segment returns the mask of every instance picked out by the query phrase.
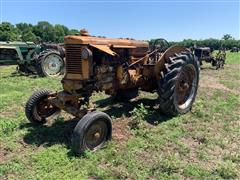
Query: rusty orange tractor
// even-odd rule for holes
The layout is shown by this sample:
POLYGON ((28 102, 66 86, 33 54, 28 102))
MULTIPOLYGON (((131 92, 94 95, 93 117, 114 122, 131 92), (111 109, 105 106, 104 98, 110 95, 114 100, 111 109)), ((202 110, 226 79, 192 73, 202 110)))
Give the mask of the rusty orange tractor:
POLYGON ((27 117, 31 122, 41 124, 55 117, 63 110, 71 114, 80 120, 74 129, 72 139, 72 148, 77 154, 81 154, 86 150, 95 150, 101 148, 107 141, 111 139, 112 129, 111 118, 105 113, 96 111, 91 105, 89 98, 95 90, 96 92, 103 91, 107 94, 127 100, 137 96, 139 90, 150 92, 157 92, 159 96, 158 102, 161 111, 167 115, 171 116, 175 116, 189 112, 195 99, 197 93, 199 78, 199 65, 194 55, 187 49, 183 47, 177 46, 168 47, 168 43, 162 39, 158 39, 150 46, 148 42, 129 39, 116 39, 101 37, 90 36, 86 31, 81 31, 79 36, 65 36, 66 62, 66 73, 61 82, 63 87, 62 91, 54 93, 47 90, 40 90, 36 92, 31 96, 26 104, 25 111, 27 117))

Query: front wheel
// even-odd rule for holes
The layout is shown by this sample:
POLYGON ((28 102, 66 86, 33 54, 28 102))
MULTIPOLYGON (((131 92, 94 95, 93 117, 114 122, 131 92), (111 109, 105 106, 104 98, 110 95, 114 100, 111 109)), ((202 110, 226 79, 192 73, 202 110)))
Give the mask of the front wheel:
POLYGON ((197 92, 199 80, 199 64, 197 60, 193 54, 189 52, 183 52, 171 57, 166 61, 164 70, 161 73, 161 79, 159 82, 159 87, 158 91, 160 103, 160 108, 162 112, 170 116, 175 116, 179 114, 184 114, 190 111, 193 103, 195 99, 197 92))
POLYGON ((48 99, 49 95, 50 95, 50 91, 46 90, 40 90, 36 92, 28 99, 28 100, 25 106, 25 114, 28 120, 33 123, 43 124, 49 120, 56 118, 60 113, 60 109, 56 107, 52 106, 48 99))
POLYGON ((84 151, 89 150, 94 151, 102 147, 107 141, 111 139, 112 133, 112 126, 111 119, 106 113, 100 112, 91 112, 87 114, 78 122, 73 132, 72 143, 72 148, 74 152, 78 155, 82 154, 84 151))

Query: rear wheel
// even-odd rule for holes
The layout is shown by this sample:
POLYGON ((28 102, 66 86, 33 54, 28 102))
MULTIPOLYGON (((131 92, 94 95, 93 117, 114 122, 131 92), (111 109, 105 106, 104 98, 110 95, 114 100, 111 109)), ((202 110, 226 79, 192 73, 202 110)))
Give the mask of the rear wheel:
POLYGON ((158 90, 160 102, 160 109, 166 114, 171 116, 175 116, 179 114, 183 114, 189 112, 195 99, 197 93, 199 78, 199 64, 193 54, 189 52, 183 52, 170 58, 166 61, 164 70, 161 73, 161 79, 159 83, 159 88, 158 90))
POLYGON ((91 112, 87 114, 78 122, 73 132, 72 143, 72 147, 74 152, 79 155, 83 153, 84 151, 89 150, 90 150, 94 151, 101 148, 107 141, 111 139, 112 131, 112 126, 111 119, 106 113, 100 112, 91 112))
POLYGON ((25 114, 28 120, 33 123, 38 123, 42 124, 48 121, 49 120, 56 118, 60 113, 60 109, 51 105, 48 99, 48 97, 50 93, 50 91, 46 90, 40 90, 36 92, 30 97, 25 106, 25 114))
POLYGON ((45 77, 46 76, 53 77, 58 76, 62 74, 64 74, 64 61, 59 52, 55 50, 48 49, 40 53, 40 54, 37 59, 37 70, 39 75, 45 77))

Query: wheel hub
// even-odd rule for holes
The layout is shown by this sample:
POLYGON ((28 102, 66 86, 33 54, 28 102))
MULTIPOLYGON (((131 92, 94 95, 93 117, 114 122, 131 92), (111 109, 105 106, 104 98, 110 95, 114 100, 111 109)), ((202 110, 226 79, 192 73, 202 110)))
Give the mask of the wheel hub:
POLYGON ((90 127, 86 133, 86 136, 85 140, 86 144, 89 149, 93 149, 98 146, 103 142, 104 142, 106 137, 107 131, 107 126, 105 122, 100 121, 96 123, 90 126, 90 127))
POLYGON ((52 106, 48 100, 44 100, 40 102, 39 103, 36 107, 36 110, 38 115, 43 118, 47 117, 54 113, 56 110, 56 108, 52 106))
POLYGON ((183 109, 189 105, 192 101, 196 87, 196 82, 197 78, 196 76, 196 72, 194 68, 191 64, 187 65, 188 66, 183 67, 179 75, 177 87, 176 89, 177 93, 177 103, 179 108, 183 109))
POLYGON ((100 137, 100 133, 98 132, 97 131, 94 135, 95 140, 96 139, 99 139, 100 137))
POLYGON ((52 54, 48 56, 44 61, 43 65, 43 69, 47 74, 51 76, 52 75, 56 75, 60 73, 62 68, 62 60, 58 55, 52 54))
POLYGON ((179 86, 180 89, 178 90, 183 91, 187 91, 189 88, 190 87, 188 82, 182 81, 180 84, 180 88, 179 86))

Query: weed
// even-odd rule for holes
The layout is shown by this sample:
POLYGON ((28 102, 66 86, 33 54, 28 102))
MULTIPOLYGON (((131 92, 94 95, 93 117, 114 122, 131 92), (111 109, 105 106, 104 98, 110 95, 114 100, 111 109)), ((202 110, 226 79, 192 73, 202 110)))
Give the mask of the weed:
POLYGON ((229 161, 225 162, 221 164, 219 164, 215 171, 214 170, 213 174, 216 174, 220 176, 221 178, 226 179, 235 179, 237 176, 237 171, 234 165, 229 161))
POLYGON ((144 120, 146 116, 146 114, 147 116, 149 112, 148 111, 144 106, 142 103, 137 107, 133 109, 134 110, 129 113, 132 115, 132 120, 128 123, 130 124, 128 124, 131 129, 139 129, 141 125, 143 119, 144 120))
POLYGON ((211 172, 208 170, 202 168, 197 165, 193 164, 189 164, 184 168, 183 173, 184 175, 188 177, 202 178, 210 176, 211 172))

